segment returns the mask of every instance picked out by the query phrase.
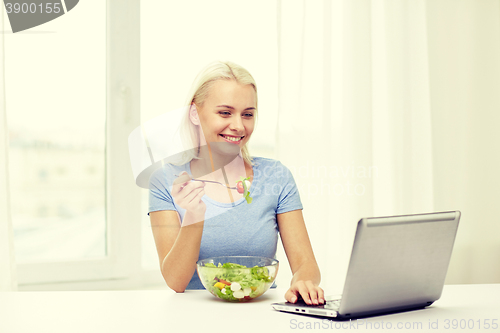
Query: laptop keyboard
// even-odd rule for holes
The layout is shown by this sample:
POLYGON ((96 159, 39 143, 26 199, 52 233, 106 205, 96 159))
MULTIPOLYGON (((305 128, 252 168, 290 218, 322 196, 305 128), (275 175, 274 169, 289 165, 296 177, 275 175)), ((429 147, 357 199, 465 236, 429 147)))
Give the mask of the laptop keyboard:
POLYGON ((301 305, 313 308, 321 308, 334 310, 338 310, 340 306, 340 300, 338 299, 336 300, 326 300, 324 304, 315 305, 313 304, 310 305, 302 301, 301 304, 301 305))
POLYGON ((330 301, 326 301, 324 305, 324 308, 336 310, 338 310, 340 306, 340 300, 328 300, 330 301))

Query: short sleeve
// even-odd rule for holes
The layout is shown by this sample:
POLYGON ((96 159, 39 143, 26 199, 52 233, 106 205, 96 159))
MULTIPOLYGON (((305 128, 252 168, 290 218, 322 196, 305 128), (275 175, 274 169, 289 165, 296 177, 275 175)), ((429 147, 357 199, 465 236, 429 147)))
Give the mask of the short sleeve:
POLYGON ((170 186, 167 181, 166 171, 162 168, 155 171, 151 176, 149 184, 149 212, 165 210, 177 210, 174 204, 173 199, 169 190, 170 186))
POLYGON ((282 163, 278 162, 277 167, 276 176, 279 181, 281 190, 279 194, 277 207, 276 214, 279 214, 295 210, 303 209, 298 189, 292 174, 289 169, 285 167, 282 163))

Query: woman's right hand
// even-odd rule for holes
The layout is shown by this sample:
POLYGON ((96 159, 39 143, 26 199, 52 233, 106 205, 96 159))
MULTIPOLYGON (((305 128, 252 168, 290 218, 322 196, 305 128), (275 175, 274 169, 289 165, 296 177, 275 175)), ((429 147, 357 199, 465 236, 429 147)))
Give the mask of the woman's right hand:
POLYGON ((204 217, 206 209, 206 205, 201 199, 205 193, 204 189, 205 183, 197 181, 191 181, 191 178, 187 172, 183 171, 179 176, 179 177, 174 180, 172 190, 172 196, 176 204, 185 210, 196 216, 204 217))

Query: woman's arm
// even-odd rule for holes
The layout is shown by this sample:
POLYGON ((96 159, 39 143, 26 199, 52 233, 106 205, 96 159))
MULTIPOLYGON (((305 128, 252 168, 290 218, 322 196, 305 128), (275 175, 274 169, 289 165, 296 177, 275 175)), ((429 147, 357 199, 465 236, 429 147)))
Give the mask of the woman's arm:
POLYGON ((307 304, 324 304, 324 292, 319 286, 321 278, 320 272, 309 239, 301 210, 295 210, 289 212, 277 215, 277 219, 281 238, 293 275, 290 288, 285 295, 285 299, 290 302, 295 303, 300 295, 307 304))
POLYGON ((187 220, 192 220, 197 222, 181 228, 179 217, 177 211, 158 211, 150 213, 150 217, 153 234, 160 262, 161 272, 167 285, 176 292, 184 292, 192 277, 195 271, 198 258, 204 222, 193 216, 188 211, 184 217, 184 223, 189 224, 187 220))
POLYGON ((206 207, 205 203, 201 199, 204 194, 204 182, 190 182, 191 177, 184 171, 174 182, 171 193, 173 198, 177 205, 186 210, 181 226, 179 215, 177 211, 170 210, 150 212, 150 217, 154 239, 159 257, 161 270, 163 276, 168 286, 176 292, 183 292, 189 283, 194 273, 199 255, 200 246, 203 230, 206 207))

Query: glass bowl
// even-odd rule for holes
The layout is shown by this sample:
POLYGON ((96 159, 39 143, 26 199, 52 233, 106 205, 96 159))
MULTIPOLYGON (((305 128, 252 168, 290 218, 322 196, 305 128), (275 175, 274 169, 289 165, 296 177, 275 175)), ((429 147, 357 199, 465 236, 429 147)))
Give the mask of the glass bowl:
POLYGON ((226 301, 237 302, 244 302, 249 301, 258 297, 265 293, 272 285, 277 275, 279 264, 278 260, 271 258, 255 256, 224 256, 222 257, 215 257, 199 260, 197 263, 197 273, 205 289, 218 298, 226 301))

